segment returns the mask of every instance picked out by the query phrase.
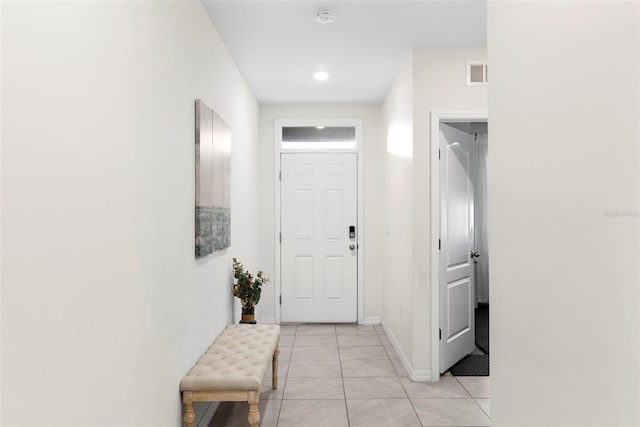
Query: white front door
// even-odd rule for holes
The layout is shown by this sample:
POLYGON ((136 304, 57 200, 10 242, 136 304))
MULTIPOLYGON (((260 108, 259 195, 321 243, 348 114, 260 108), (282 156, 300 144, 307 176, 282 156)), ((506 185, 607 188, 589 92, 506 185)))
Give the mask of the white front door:
POLYGON ((351 323, 357 321, 357 235, 358 231, 357 216, 357 153, 335 154, 296 154, 281 154, 281 322, 351 323))
POLYGON ((474 242, 474 221, 473 186, 471 182, 474 147, 474 142, 471 135, 446 124, 442 123, 440 127, 440 167, 441 207, 440 222, 441 226, 440 277, 440 326, 441 330, 440 351, 440 373, 444 372, 475 349, 475 296, 473 258, 474 242))

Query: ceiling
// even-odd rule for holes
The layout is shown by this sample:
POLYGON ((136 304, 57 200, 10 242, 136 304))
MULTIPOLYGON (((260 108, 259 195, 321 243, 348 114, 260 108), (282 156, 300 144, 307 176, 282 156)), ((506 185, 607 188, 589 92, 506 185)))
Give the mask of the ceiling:
POLYGON ((203 0, 204 6, 251 89, 261 103, 378 103, 383 100, 407 52, 413 47, 486 46, 486 0, 360 1, 321 1, 309 0, 285 1, 203 0), (329 24, 318 23, 314 11, 321 7, 331 7, 338 11, 337 20, 329 24), (321 83, 313 79, 313 73, 319 70, 327 71, 331 76, 321 83))

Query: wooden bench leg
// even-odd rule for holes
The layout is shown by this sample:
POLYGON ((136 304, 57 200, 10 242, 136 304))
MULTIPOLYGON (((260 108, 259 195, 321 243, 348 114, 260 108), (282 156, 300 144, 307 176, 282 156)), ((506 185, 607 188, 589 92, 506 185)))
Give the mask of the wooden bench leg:
POLYGON ((258 406, 259 400, 259 392, 253 391, 248 391, 248 397, 249 409, 248 420, 250 427, 258 427, 260 420, 260 415, 258 406))
POLYGON ((272 389, 277 389, 278 383, 278 369, 279 351, 279 347, 276 347, 276 349, 273 356, 272 365, 272 389))
POLYGON ((192 392, 184 392, 183 396, 183 400, 185 404, 184 417, 183 417, 186 427, 193 427, 195 422, 195 417, 196 419, 195 413, 193 407, 192 392))

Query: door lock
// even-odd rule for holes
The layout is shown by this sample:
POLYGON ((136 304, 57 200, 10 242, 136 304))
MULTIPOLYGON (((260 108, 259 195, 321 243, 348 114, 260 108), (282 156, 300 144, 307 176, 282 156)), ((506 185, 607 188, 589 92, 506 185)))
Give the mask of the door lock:
POLYGON ((470 254, 471 258, 476 258, 480 257, 480 254, 476 251, 471 251, 470 254))
POLYGON ((356 236, 355 231, 355 227, 356 226, 353 225, 349 226, 349 238, 355 238, 356 236))

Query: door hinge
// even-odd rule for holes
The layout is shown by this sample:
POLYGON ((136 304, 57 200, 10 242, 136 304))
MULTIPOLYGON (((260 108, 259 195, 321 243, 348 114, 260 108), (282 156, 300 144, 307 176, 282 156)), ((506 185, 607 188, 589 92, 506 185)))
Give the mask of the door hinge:
POLYGON ((279 298, 279 304, 282 305, 282 295, 280 295, 279 298))
POLYGON ((439 239, 438 249, 441 250, 441 239, 439 239))
POLYGON ((438 149, 438 159, 441 159, 441 151, 442 150, 438 149))
POLYGON ((443 330, 439 329, 439 338, 441 341, 442 337, 442 331, 443 330))
POLYGON ((279 241, 281 244, 282 240, 282 234, 280 231, 279 236, 279 241))
POLYGON ((282 172, 280 169, 279 174, 279 180, 282 180, 282 172))

